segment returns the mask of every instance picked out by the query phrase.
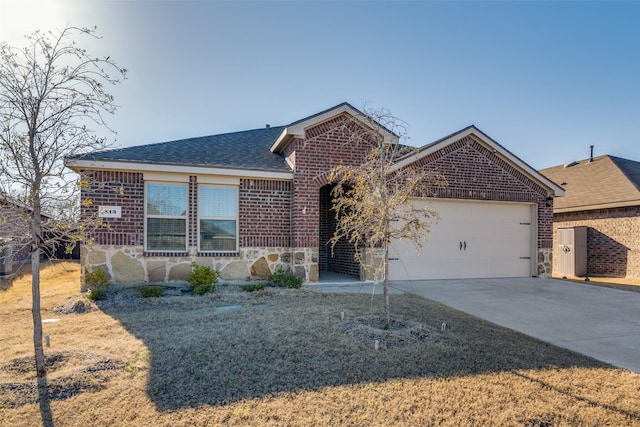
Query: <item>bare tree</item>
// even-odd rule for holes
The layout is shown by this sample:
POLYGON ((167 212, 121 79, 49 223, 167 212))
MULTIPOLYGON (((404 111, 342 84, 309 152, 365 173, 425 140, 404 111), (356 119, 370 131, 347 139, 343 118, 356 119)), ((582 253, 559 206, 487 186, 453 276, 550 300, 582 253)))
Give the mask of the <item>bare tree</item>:
POLYGON ((340 165, 331 170, 329 181, 337 183, 332 191, 333 201, 332 209, 336 215, 337 227, 331 242, 333 248, 341 240, 346 240, 354 246, 356 260, 366 269, 374 269, 376 279, 382 278, 383 284, 385 317, 387 328, 390 322, 389 297, 389 248, 394 240, 400 239, 413 242, 419 251, 428 234, 430 225, 437 219, 437 212, 417 205, 416 201, 428 196, 430 187, 447 185, 444 177, 414 165, 399 167, 398 162, 416 153, 417 149, 405 144, 407 125, 385 109, 376 111, 365 109, 363 116, 349 119, 366 123, 366 128, 344 121, 342 135, 349 134, 349 144, 359 143, 373 147, 363 162, 357 165, 340 165), (400 142, 390 143, 384 139, 384 131, 394 133, 400 142), (377 252, 383 256, 377 264, 372 255, 377 252))
POLYGON ((22 49, 0 43, 0 170, 2 177, 0 196, 23 208, 27 232, 26 239, 31 253, 33 337, 36 367, 39 378, 45 376, 45 368, 40 307, 40 260, 43 249, 82 229, 71 218, 43 220, 43 213, 48 207, 52 209, 60 206, 61 201, 70 201, 77 205, 77 177, 64 169, 65 157, 106 148, 106 139, 97 137, 91 126, 108 128, 103 115, 115 113, 116 107, 113 97, 106 88, 114 85, 126 76, 126 70, 120 67, 109 57, 100 58, 92 56, 77 44, 75 39, 86 36, 97 39, 94 29, 67 27, 61 31, 44 33, 37 31, 26 37, 26 45, 22 49))

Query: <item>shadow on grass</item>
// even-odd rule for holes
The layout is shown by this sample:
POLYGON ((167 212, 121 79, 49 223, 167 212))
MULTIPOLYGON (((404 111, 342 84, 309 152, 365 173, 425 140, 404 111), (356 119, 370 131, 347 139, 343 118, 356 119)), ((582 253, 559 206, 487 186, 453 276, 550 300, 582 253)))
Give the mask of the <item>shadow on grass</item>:
POLYGON ((326 387, 384 381, 400 378, 453 377, 493 372, 570 367, 609 368, 606 364, 480 320, 437 303, 410 295, 392 296, 392 311, 404 319, 422 324, 426 332, 418 339, 374 350, 373 338, 345 333, 344 326, 348 319, 382 313, 382 299, 360 294, 318 294, 306 291, 278 292, 268 295, 229 294, 220 296, 159 298, 124 304, 102 303, 103 311, 118 320, 131 333, 143 341, 151 352, 148 394, 160 411, 207 405, 222 405, 246 399, 264 397, 277 393, 316 390, 326 387), (446 331, 441 331, 442 322, 447 324, 446 331), (222 311, 219 306, 234 306, 222 311), (345 320, 341 320, 340 312, 345 312, 345 320))
POLYGON ((39 376, 37 378, 38 400, 42 423, 43 427, 54 427, 52 411, 50 404, 49 388, 48 386, 46 374, 45 375, 39 376))

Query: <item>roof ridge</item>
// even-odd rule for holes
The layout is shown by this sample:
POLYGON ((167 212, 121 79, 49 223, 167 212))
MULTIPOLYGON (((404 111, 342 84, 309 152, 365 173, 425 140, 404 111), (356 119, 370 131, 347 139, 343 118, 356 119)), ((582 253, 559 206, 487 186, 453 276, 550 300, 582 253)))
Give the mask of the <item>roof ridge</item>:
POLYGON ((630 175, 628 169, 620 165, 620 161, 627 163, 631 163, 635 165, 638 169, 639 167, 638 178, 640 178, 640 162, 615 156, 608 156, 620 171, 628 180, 631 184, 632 183, 640 193, 640 179, 637 179, 634 176, 630 175))
POLYGON ((347 106, 361 113, 357 108, 353 107, 350 103, 346 102, 342 102, 334 106, 300 119, 288 124, 288 125, 282 127, 289 127, 299 123, 303 122, 312 118, 316 117, 343 106, 347 106))

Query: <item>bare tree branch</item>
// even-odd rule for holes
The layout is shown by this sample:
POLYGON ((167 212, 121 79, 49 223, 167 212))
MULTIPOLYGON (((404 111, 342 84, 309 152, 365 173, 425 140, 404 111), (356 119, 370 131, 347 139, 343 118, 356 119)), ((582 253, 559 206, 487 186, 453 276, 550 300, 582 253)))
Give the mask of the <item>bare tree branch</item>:
POLYGON ((20 49, 0 42, 0 171, 2 175, 0 182, 0 203, 14 209, 21 221, 3 211, 0 224, 4 224, 3 233, 9 234, 22 250, 28 248, 31 252, 32 274, 32 314, 34 325, 34 346, 37 372, 39 377, 45 374, 40 307, 39 270, 41 253, 50 254, 57 245, 75 241, 88 226, 79 222, 77 214, 80 207, 77 179, 65 169, 64 162, 67 157, 105 148, 106 139, 98 138, 90 126, 108 127, 104 117, 105 113, 112 114, 117 110, 113 97, 106 89, 126 77, 126 70, 118 66, 110 57, 100 58, 94 57, 76 44, 75 39, 86 36, 98 38, 93 30, 67 26, 62 31, 45 33, 37 31, 28 36, 26 46, 20 49))
POLYGON ((336 217, 337 227, 330 241, 333 249, 340 240, 345 240, 354 246, 356 259, 365 269, 376 268, 365 256, 376 250, 384 254, 384 263, 378 266, 384 281, 385 313, 388 324, 390 320, 388 285, 388 250, 394 240, 404 240, 413 242, 419 251, 427 237, 432 223, 438 219, 437 212, 417 205, 416 201, 429 197, 432 187, 447 185, 444 177, 414 166, 396 168, 397 161, 417 153, 417 149, 405 144, 407 124, 394 116, 386 109, 376 111, 365 109, 365 113, 359 117, 344 116, 338 125, 342 137, 350 144, 359 144, 370 148, 368 155, 359 165, 340 165, 331 169, 328 182, 336 183, 332 191, 333 199, 332 209, 336 217), (386 142, 384 136, 390 132, 397 136, 399 142, 386 142))

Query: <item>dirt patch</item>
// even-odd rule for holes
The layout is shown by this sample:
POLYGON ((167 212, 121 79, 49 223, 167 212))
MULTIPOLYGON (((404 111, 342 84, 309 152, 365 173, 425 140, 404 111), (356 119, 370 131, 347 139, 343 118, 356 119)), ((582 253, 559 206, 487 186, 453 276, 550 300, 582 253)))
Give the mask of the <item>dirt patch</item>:
MULTIPOLYGON (((122 371, 125 366, 123 362, 87 352, 75 351, 66 351, 48 354, 45 358, 49 398, 53 400, 61 400, 69 398, 84 392, 95 392, 105 388, 110 376, 117 371, 122 371)), ((36 379, 35 362, 33 357, 24 357, 11 360, 0 366, 0 373, 2 377, 0 384, 0 407, 11 408, 17 408, 24 405, 37 403, 38 391, 36 379)))
POLYGON ((353 337, 357 340, 364 343, 374 343, 377 339, 380 349, 398 347, 417 344, 425 346, 433 343, 440 337, 440 333, 424 324, 404 319, 396 318, 392 318, 388 325, 384 316, 369 316, 367 317, 360 317, 345 321, 341 326, 342 332, 353 337))
POLYGON ((63 304, 59 306, 54 307, 51 311, 54 313, 63 314, 80 314, 89 312, 97 309, 96 304, 86 298, 82 297, 73 297, 63 304))

